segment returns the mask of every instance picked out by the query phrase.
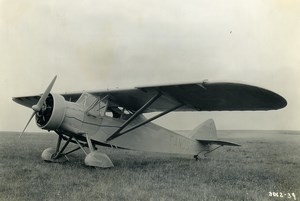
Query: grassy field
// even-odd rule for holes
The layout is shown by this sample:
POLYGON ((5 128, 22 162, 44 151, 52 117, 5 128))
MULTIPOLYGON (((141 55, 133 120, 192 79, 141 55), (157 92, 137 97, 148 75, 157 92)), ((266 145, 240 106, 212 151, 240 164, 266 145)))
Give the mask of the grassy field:
POLYGON ((42 161, 40 156, 42 151, 48 147, 55 147, 57 136, 52 133, 40 134, 34 133, 25 135, 19 140, 18 133, 4 132, 0 133, 0 200, 91 200, 201 200, 295 200, 294 197, 288 198, 288 193, 294 193, 296 200, 300 200, 300 133, 294 132, 234 131, 236 132, 220 131, 219 138, 239 143, 242 147, 224 147, 213 152, 206 158, 196 161, 188 156, 138 152, 102 148, 98 150, 105 152, 111 159, 116 167, 109 169, 86 168, 83 161, 85 155, 80 151, 69 156, 70 162, 60 163, 47 163, 42 161), (269 197, 269 192, 282 193, 283 197, 269 197))

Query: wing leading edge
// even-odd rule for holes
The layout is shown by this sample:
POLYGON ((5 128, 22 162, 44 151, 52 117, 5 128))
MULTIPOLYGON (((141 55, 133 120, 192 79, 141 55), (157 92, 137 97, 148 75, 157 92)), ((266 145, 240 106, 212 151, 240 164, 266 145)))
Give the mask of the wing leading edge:
MULTIPOLYGON (((159 99, 158 99, 143 112, 157 112, 167 110, 179 104, 183 104, 184 105, 175 111, 233 111, 266 110, 276 110, 284 107, 287 105, 287 101, 279 95, 266 89, 250 85, 235 83, 211 83, 205 82, 202 83, 166 85, 143 87, 138 87, 131 89, 118 90, 94 91, 87 92, 100 97, 108 95, 110 107, 124 107, 132 111, 136 111, 140 108, 150 99, 158 93, 162 94, 159 99)), ((38 102, 39 96, 28 96, 24 97, 16 97, 12 99, 18 103, 27 107, 30 107, 38 102)), ((64 94, 60 94, 67 100, 75 101, 80 97, 81 93, 68 93, 64 94)))

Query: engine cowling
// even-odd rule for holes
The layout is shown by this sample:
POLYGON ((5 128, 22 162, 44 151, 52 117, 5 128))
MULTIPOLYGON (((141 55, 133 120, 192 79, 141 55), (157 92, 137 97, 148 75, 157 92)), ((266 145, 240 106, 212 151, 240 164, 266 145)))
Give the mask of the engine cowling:
POLYGON ((58 94, 52 94, 50 93, 42 107, 41 111, 37 112, 36 115, 36 123, 41 129, 50 130, 54 130, 58 129, 61 125, 65 117, 66 109, 66 102, 63 96, 62 96, 58 94))

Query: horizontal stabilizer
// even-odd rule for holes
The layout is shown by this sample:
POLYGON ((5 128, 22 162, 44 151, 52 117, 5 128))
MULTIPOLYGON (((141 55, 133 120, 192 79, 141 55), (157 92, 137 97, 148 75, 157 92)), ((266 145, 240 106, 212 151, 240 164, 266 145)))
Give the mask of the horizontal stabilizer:
POLYGON ((210 145, 214 144, 215 145, 219 145, 224 146, 222 145, 229 146, 240 146, 240 145, 235 143, 229 142, 218 140, 196 140, 199 142, 206 145, 210 145))

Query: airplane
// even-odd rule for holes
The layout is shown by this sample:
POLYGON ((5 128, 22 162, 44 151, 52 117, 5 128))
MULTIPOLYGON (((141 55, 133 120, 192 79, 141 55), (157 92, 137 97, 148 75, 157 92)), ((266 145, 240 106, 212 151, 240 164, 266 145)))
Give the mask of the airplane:
POLYGON ((258 111, 277 110, 285 107, 288 103, 283 97, 269 90, 254 86, 245 84, 225 82, 206 82, 163 85, 138 87, 129 89, 122 89, 68 93, 60 94, 50 92, 58 76, 55 76, 43 94, 31 96, 13 97, 14 102, 30 108, 34 111, 20 136, 21 137, 34 116, 38 127, 48 131, 54 131, 58 136, 56 148, 48 148, 43 151, 41 156, 44 161, 57 162, 61 160, 68 160, 67 155, 81 149, 86 155, 84 161, 85 165, 95 167, 108 168, 115 167, 107 154, 97 151, 97 146, 102 146, 121 149, 190 155, 197 160, 202 153, 207 154, 222 146, 240 146, 235 143, 219 140, 217 136, 217 131, 214 121, 210 119, 202 123, 185 136, 151 122, 171 112, 186 111, 258 111), (76 148, 66 151, 66 149, 70 143, 76 144, 76 148), (155 113, 153 117, 147 119, 144 115, 146 113, 155 113))

